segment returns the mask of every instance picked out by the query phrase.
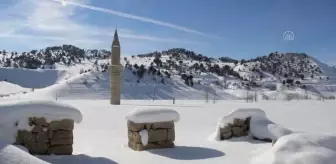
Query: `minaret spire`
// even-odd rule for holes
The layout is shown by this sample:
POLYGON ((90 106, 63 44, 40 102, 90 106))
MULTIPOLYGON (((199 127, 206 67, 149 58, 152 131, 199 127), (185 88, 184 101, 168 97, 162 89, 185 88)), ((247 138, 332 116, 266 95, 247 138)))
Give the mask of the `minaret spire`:
POLYGON ((109 66, 110 78, 111 95, 110 102, 113 105, 120 105, 121 85, 121 76, 122 66, 120 63, 121 48, 120 46, 117 29, 116 29, 114 34, 114 38, 112 43, 111 52, 112 52, 111 59, 111 65, 109 66))
POLYGON ((119 47, 120 46, 118 34, 117 30, 116 28, 114 35, 114 39, 112 45, 112 47, 116 46, 119 47))

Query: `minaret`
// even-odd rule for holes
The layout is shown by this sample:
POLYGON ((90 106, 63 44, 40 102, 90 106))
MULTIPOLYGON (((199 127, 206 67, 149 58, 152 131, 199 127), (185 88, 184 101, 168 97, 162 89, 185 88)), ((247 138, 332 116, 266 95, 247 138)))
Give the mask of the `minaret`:
POLYGON ((112 44, 112 48, 111 65, 109 66, 110 78, 110 83, 111 93, 110 104, 115 105, 120 105, 120 102, 121 78, 122 65, 120 63, 120 54, 121 50, 120 49, 120 45, 118 37, 117 29, 115 30, 114 39, 112 44))

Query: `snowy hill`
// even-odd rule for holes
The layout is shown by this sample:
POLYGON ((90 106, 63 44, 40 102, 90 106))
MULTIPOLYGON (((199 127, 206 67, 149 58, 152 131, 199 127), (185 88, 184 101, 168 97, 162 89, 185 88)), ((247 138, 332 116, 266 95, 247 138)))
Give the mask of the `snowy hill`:
MULTIPOLYGON (((268 56, 258 57, 254 59, 238 61, 228 57, 221 57, 217 59, 198 54, 192 51, 177 48, 164 51, 121 58, 121 63, 124 67, 122 74, 122 99, 200 99, 204 100, 231 99, 243 99, 257 97, 261 99, 303 99, 330 98, 335 97, 336 81, 334 69, 319 61, 305 54, 291 53, 272 53, 268 56)), ((0 80, 25 88, 30 90, 40 89, 53 97, 76 99, 80 98, 95 99, 108 99, 110 95, 109 90, 109 76, 107 70, 110 60, 106 59, 110 52, 103 50, 85 50, 69 45, 64 45, 59 47, 49 47, 43 50, 22 54, 2 52, 0 57, 7 68, 0 68, 0 80), (34 69, 12 68, 18 66, 12 63, 19 63, 18 67, 38 68, 34 69), (39 61, 37 65, 32 64, 30 58, 34 58, 34 61, 39 61), (11 61, 9 65, 6 61, 11 61)), ((27 92, 27 89, 21 89, 11 93, 27 92)), ((2 89, 0 93, 4 95, 9 92, 2 89)))
POLYGON ((105 50, 86 50, 70 45, 64 45, 61 46, 48 47, 44 49, 38 50, 33 50, 29 52, 24 52, 20 53, 16 52, 12 52, 0 51, 0 66, 5 67, 23 68, 34 69, 40 68, 43 69, 49 69, 47 68, 53 69, 55 66, 55 64, 62 64, 70 66, 76 64, 81 63, 83 60, 90 59, 97 57, 103 58, 109 56, 111 53, 105 50))

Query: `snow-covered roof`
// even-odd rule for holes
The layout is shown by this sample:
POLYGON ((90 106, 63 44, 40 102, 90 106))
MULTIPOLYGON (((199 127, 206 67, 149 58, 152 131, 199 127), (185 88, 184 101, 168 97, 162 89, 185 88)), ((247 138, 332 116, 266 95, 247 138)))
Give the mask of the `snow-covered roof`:
POLYGON ((136 109, 126 115, 126 119, 133 122, 138 123, 143 123, 162 122, 172 121, 176 122, 179 121, 180 117, 179 113, 174 110, 170 109, 154 108, 139 108, 141 109, 136 109))

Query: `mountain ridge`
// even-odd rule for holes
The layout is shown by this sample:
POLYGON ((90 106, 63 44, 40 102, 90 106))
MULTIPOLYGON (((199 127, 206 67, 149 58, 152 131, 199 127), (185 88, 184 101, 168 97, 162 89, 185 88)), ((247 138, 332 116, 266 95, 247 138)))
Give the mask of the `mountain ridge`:
MULTIPOLYGON (((196 53, 187 49, 181 48, 174 48, 166 50, 153 52, 144 54, 133 55, 132 58, 136 56, 140 58, 151 58, 154 63, 154 59, 158 60, 162 57, 170 58, 164 62, 168 62, 169 67, 175 67, 175 69, 181 69, 182 65, 187 61, 193 62, 195 63, 186 66, 185 70, 192 70, 206 72, 211 72, 223 76, 228 72, 232 72, 229 74, 237 74, 236 71, 239 74, 245 74, 240 72, 251 72, 260 76, 263 77, 265 73, 280 77, 285 77, 302 78, 309 77, 313 78, 317 76, 325 76, 334 75, 336 70, 315 58, 304 53, 293 53, 289 52, 285 53, 276 52, 272 52, 267 55, 257 57, 250 59, 237 60, 230 57, 219 57, 215 58, 196 53), (175 64, 171 61, 175 60, 175 64), (229 69, 226 65, 230 65, 229 69), (229 71, 231 67, 233 71, 229 71)), ((83 60, 100 59, 110 58, 111 52, 107 50, 89 49, 82 49, 72 45, 63 45, 61 46, 54 46, 39 50, 33 50, 29 52, 21 52, 23 53, 0 51, 0 66, 3 67, 26 68, 31 69, 46 68, 53 69, 55 63, 61 63, 65 65, 69 65, 79 63, 83 60)))

